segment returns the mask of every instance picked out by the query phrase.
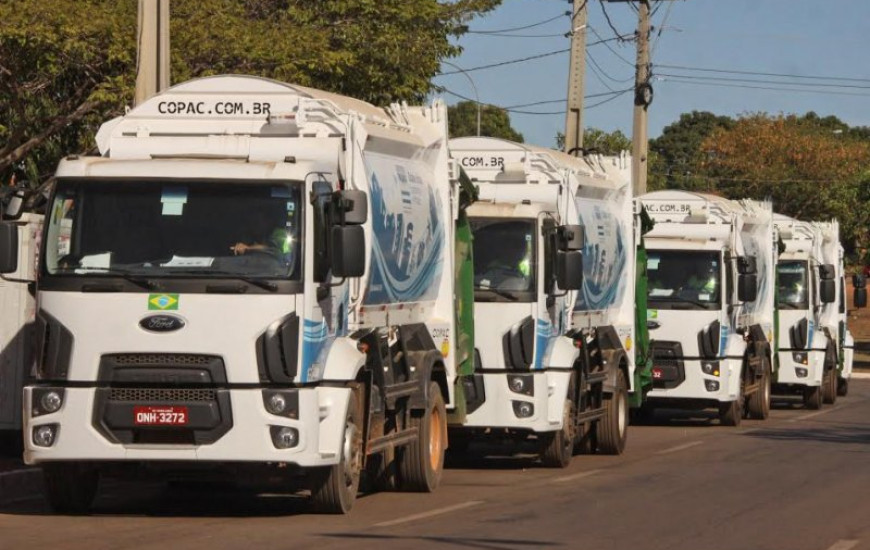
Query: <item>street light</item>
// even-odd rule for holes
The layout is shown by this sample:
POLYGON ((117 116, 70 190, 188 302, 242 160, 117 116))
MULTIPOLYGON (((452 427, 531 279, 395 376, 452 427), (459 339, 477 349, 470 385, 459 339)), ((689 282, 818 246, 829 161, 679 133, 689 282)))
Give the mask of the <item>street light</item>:
POLYGON ((477 136, 479 137, 481 134, 481 106, 479 94, 475 84, 472 78, 465 70, 458 66, 450 62, 442 60, 441 63, 445 64, 455 69, 464 75, 469 81, 475 94, 477 107, 477 136))

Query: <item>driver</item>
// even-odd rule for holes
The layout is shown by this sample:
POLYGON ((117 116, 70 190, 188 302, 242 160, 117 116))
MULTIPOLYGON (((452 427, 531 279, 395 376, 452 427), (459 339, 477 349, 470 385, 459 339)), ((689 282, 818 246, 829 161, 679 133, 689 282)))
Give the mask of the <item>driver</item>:
POLYGON ((694 272, 689 278, 687 282, 687 290, 703 293, 711 294, 715 293, 717 284, 717 277, 713 270, 710 266, 699 265, 694 272))
POLYGON ((258 251, 273 252, 287 258, 292 249, 292 237, 284 227, 273 228, 268 219, 262 218, 258 218, 255 224, 254 231, 254 235, 259 235, 249 244, 241 241, 234 244, 230 248, 234 255, 243 255, 250 251, 258 251))

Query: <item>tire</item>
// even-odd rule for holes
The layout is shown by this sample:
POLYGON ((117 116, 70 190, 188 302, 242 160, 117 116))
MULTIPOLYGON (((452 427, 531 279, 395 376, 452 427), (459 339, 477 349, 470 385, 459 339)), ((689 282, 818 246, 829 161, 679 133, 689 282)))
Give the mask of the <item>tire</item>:
POLYGON ((429 403, 425 415, 411 418, 411 425, 419 430, 417 439, 409 445, 397 451, 398 459, 399 488, 404 491, 413 492, 432 492, 439 486, 443 472, 447 441, 446 408, 439 385, 433 381, 428 385, 429 403))
POLYGON ((823 400, 822 395, 822 386, 818 386, 814 387, 805 387, 803 398, 805 408, 812 410, 817 410, 821 409, 823 400))
POLYGON ((604 399, 605 416, 600 421, 598 427, 598 451, 604 454, 619 455, 624 451, 627 438, 629 409, 628 404, 627 385, 624 373, 621 369, 617 369, 616 386, 614 394, 609 398, 604 399))
POLYGON ((49 463, 42 466, 46 497, 51 509, 57 513, 76 515, 84 515, 89 512, 97 493, 99 484, 99 472, 96 468, 76 463, 49 463))
POLYGON ((347 514, 353 506, 359 489, 363 452, 362 412, 357 392, 353 391, 350 396, 346 418, 345 430, 339 463, 329 467, 321 469, 314 475, 311 493, 311 501, 316 511, 327 514, 347 514))
POLYGON ((748 398, 748 409, 750 417, 754 419, 764 420, 768 418, 770 410, 771 384, 770 366, 766 356, 763 360, 763 366, 764 372, 761 383, 760 388, 748 398))
POLYGON ((848 396, 849 384, 849 379, 839 378, 838 376, 837 395, 843 397, 848 396))
POLYGON ((833 404, 836 402, 837 392, 837 379, 838 377, 836 367, 825 370, 822 384, 823 394, 823 399, 825 404, 833 404))
POLYGON ((719 404, 719 413, 720 425, 735 427, 740 425, 743 415, 745 407, 743 388, 743 381, 741 380, 738 398, 734 401, 728 402, 723 402, 719 404))
MULTIPOLYGON (((570 464, 573 457, 578 434, 577 434, 574 420, 576 409, 576 405, 574 399, 576 383, 576 376, 572 374, 569 384, 566 398, 563 405, 563 413, 562 428, 558 431, 545 433, 540 435, 541 446, 539 454, 543 466, 553 468, 565 468, 570 464)), ((591 449, 591 442, 592 430, 588 427, 583 430, 590 430, 586 435, 591 449)))

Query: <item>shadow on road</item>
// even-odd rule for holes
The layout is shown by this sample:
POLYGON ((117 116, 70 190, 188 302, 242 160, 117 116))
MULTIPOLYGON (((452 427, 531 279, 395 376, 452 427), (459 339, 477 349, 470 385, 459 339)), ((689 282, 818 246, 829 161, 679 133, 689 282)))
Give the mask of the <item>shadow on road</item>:
POLYGON ((821 428, 763 429, 743 434, 747 437, 784 441, 807 441, 829 443, 852 444, 870 444, 870 428, 865 425, 861 427, 833 425, 821 428))
POLYGON ((409 547, 415 543, 424 542, 433 542, 460 547, 499 550, 507 550, 519 547, 543 547, 562 546, 561 544, 547 541, 533 540, 523 540, 488 538, 478 538, 447 536, 432 536, 418 535, 408 536, 381 534, 337 533, 321 533, 320 536, 331 538, 338 538, 366 542, 380 541, 384 542, 393 541, 406 541, 409 547))

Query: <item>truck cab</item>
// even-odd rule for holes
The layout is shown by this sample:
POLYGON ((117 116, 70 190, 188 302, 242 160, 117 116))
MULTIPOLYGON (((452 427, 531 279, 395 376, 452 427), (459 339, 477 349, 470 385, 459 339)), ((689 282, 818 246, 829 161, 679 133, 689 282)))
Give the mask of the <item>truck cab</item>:
POLYGON ((647 395, 646 408, 717 408, 722 424, 737 425, 746 412, 757 418, 766 418, 769 412, 774 334, 774 273, 776 253, 772 210, 769 202, 732 201, 718 197, 679 191, 659 191, 638 198, 656 225, 646 236, 648 288, 648 321, 651 343, 653 388, 647 395))

